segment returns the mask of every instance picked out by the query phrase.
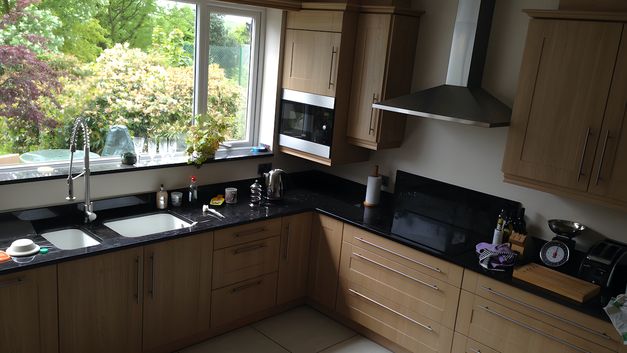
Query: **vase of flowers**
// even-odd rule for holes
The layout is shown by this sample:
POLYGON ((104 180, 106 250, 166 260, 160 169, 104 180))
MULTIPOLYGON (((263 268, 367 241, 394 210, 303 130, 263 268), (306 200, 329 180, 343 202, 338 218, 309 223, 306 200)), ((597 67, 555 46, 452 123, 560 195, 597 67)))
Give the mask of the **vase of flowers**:
POLYGON ((197 115, 194 122, 188 131, 186 141, 188 147, 186 151, 189 157, 188 164, 194 164, 198 166, 202 165, 206 161, 215 158, 215 153, 219 147, 220 143, 224 141, 226 133, 230 126, 219 116, 197 115))

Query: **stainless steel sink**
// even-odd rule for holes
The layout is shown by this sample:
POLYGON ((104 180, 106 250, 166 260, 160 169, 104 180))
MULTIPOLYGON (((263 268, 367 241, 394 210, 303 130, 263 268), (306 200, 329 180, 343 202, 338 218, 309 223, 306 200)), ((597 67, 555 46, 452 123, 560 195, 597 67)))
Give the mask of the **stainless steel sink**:
POLYGON ((72 250, 101 244, 90 235, 77 228, 69 228, 62 230, 47 232, 40 235, 61 250, 72 250))
POLYGON ((160 213, 156 214, 134 217, 120 220, 104 222, 104 225, 124 237, 140 237, 152 234, 164 232, 179 229, 191 227, 193 224, 175 216, 167 213, 160 213))

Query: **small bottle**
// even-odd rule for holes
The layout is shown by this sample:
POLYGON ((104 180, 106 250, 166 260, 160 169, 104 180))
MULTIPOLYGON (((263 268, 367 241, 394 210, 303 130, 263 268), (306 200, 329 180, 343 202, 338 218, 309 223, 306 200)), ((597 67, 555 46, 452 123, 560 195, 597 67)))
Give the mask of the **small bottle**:
POLYGON ((156 205, 158 209, 165 209, 167 208, 168 200, 168 195, 167 191, 164 190, 164 186, 165 185, 161 184, 160 189, 161 190, 157 192, 156 199, 156 205))
POLYGON ((504 219, 504 211, 503 209, 499 215, 499 216, 496 227, 494 231, 492 243, 493 245, 497 245, 502 244, 503 239, 504 219))
POLYGON ((196 183, 196 177, 192 175, 190 183, 189 188, 188 200, 190 204, 196 203, 198 199, 198 189, 196 183))

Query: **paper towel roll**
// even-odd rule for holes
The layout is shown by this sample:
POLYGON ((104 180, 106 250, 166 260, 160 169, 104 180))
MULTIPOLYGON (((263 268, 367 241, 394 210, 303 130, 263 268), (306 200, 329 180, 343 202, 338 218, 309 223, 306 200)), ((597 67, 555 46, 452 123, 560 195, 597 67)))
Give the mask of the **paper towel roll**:
POLYGON ((382 181, 382 176, 368 176, 366 196, 364 203, 365 206, 374 206, 378 205, 380 198, 380 192, 382 181))

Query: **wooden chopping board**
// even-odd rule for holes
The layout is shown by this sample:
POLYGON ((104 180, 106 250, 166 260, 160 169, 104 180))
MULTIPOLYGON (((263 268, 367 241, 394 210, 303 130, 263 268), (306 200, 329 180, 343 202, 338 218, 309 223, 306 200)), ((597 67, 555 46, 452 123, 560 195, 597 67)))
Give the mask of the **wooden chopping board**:
POLYGON ((545 289, 576 301, 582 303, 596 296, 601 291, 599 286, 565 274, 535 263, 531 263, 514 269, 513 273, 513 277, 523 281, 545 289))

